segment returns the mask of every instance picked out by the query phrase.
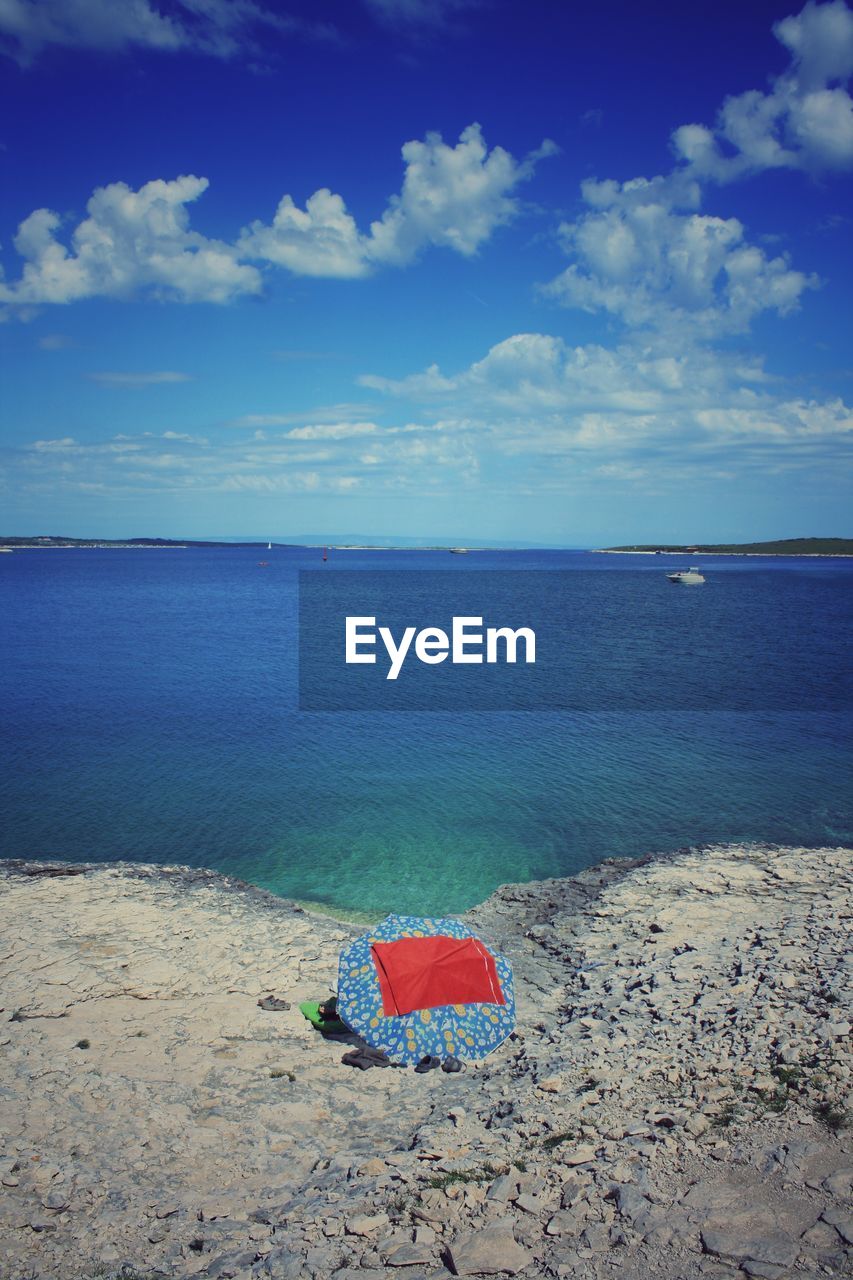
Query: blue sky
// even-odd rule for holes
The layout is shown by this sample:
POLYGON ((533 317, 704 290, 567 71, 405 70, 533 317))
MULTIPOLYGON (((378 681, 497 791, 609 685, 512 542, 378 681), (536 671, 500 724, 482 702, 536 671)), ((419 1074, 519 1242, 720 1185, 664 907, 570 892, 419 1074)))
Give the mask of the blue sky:
POLYGON ((2 119, 0 533, 199 537, 358 533, 476 541, 478 537, 566 545, 850 534, 850 351, 853 14, 842 0, 821 4, 599 3, 586 9, 545 0, 294 0, 10 0, 0 8, 2 119))

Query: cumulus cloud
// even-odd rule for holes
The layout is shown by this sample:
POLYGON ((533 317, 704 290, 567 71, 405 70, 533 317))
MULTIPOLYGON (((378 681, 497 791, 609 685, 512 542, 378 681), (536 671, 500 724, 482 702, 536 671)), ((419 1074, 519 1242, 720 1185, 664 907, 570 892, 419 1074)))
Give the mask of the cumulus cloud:
POLYGON ((135 48, 165 53, 184 51, 226 59, 243 52, 258 52, 262 35, 274 31, 281 35, 297 34, 330 39, 334 32, 328 24, 310 23, 250 0, 174 0, 167 15, 148 0, 4 0, 0 4, 0 51, 15 59, 21 66, 29 66, 44 49, 51 46, 115 53, 135 48))
POLYGON ((62 218, 47 207, 35 210, 20 225, 13 244, 25 263, 19 281, 0 285, 0 302, 14 306, 22 316, 39 304, 63 304, 95 296, 121 298, 140 296, 183 302, 225 303, 262 292, 261 271, 245 259, 281 266, 299 275, 350 278, 366 275, 377 266, 404 266, 430 245, 448 248, 465 256, 473 255, 497 228, 517 216, 519 201, 511 192, 532 173, 537 160, 555 150, 548 142, 519 162, 501 147, 487 148, 477 124, 464 130, 456 147, 447 146, 438 134, 428 134, 424 141, 409 141, 403 148, 405 170, 402 189, 367 233, 360 231, 341 197, 324 188, 311 195, 303 211, 286 194, 269 226, 255 220, 232 245, 191 229, 188 207, 208 189, 208 179, 191 175, 150 181, 136 191, 120 181, 95 190, 87 205, 87 217, 71 232, 69 245, 60 238, 62 218))
POLYGON ((135 191, 120 181, 95 190, 87 205, 88 216, 72 231, 70 249, 57 238, 62 219, 49 209, 37 209, 21 223, 13 243, 25 263, 19 282, 0 286, 0 302, 20 305, 46 303, 63 304, 95 296, 126 298, 139 294, 184 302, 226 303, 241 295, 261 292, 261 278, 256 268, 240 262, 233 247, 190 230, 187 204, 196 200, 208 187, 207 179, 184 175, 172 181, 154 180, 135 191))
POLYGON ((794 168, 813 172, 853 168, 853 101, 846 87, 853 72, 853 14, 843 0, 822 4, 808 3, 798 15, 788 17, 774 25, 774 33, 791 55, 790 64, 766 92, 752 90, 726 98, 713 128, 693 123, 682 126, 673 133, 674 152, 699 176, 722 182, 770 168, 794 168))
POLYGON ((467 257, 475 253, 497 228, 509 222, 518 213, 518 199, 511 194, 520 183, 531 176, 537 160, 555 152, 554 144, 547 142, 520 162, 500 146, 488 150, 478 123, 464 129, 456 146, 447 145, 439 133, 429 133, 423 141, 408 141, 402 148, 405 170, 401 194, 393 196, 381 218, 373 222, 368 233, 360 231, 341 196, 324 187, 313 194, 301 210, 290 195, 282 197, 271 224, 255 221, 243 233, 238 244, 244 257, 275 263, 301 275, 343 278, 367 275, 376 265, 406 265, 429 245, 449 248, 467 257))
POLYGON ((559 228, 564 247, 575 261, 545 287, 545 293, 566 305, 610 312, 634 327, 665 329, 682 343, 689 338, 744 332, 758 313, 769 310, 785 315, 797 309, 803 291, 817 286, 818 278, 793 269, 785 255, 768 257, 763 250, 748 242, 740 220, 680 211, 675 205, 696 203, 695 184, 682 185, 665 179, 647 180, 639 178, 624 183, 588 181, 581 187, 589 212, 559 228))
POLYGON ((282 266, 297 274, 338 278, 353 278, 367 274, 369 266, 362 236, 342 197, 323 187, 308 198, 305 210, 299 208, 288 193, 282 197, 271 224, 256 220, 240 235, 240 249, 244 256, 282 266))

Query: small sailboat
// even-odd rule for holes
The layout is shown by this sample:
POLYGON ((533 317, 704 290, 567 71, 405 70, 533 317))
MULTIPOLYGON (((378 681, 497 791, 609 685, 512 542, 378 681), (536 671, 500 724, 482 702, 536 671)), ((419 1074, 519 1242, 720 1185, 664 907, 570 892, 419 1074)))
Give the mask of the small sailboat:
POLYGON ((328 558, 327 553, 327 549, 325 546, 323 549, 323 562, 326 562, 328 558))
POLYGON ((269 540, 267 549, 270 550, 272 550, 272 544, 269 540))

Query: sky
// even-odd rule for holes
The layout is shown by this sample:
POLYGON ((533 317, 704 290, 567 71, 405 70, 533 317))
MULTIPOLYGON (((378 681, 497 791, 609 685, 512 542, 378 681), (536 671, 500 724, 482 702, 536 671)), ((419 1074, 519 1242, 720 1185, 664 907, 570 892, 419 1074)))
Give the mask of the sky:
POLYGON ((846 4, 716 0, 560 4, 550 0, 110 0, 1 0, 0 22, 0 534, 195 538, 359 535, 577 546, 851 535, 853 150, 853 12, 846 4))

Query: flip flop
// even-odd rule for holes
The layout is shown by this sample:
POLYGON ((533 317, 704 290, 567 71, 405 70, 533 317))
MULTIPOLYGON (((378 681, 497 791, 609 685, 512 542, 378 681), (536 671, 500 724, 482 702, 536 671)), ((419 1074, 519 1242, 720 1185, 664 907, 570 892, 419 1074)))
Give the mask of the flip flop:
POLYGON ((415 1073, 425 1073, 440 1067, 442 1061, 437 1057, 429 1055, 421 1059, 415 1067, 415 1073))
POLYGON ((465 1069, 463 1063, 455 1057, 450 1056, 442 1063, 441 1068, 443 1072, 450 1073, 456 1073, 461 1072, 465 1069))
POLYGON ((391 1065, 390 1061, 383 1052, 368 1047, 353 1050, 343 1055, 342 1063, 356 1067, 362 1070, 366 1070, 375 1067, 387 1067, 391 1065))

